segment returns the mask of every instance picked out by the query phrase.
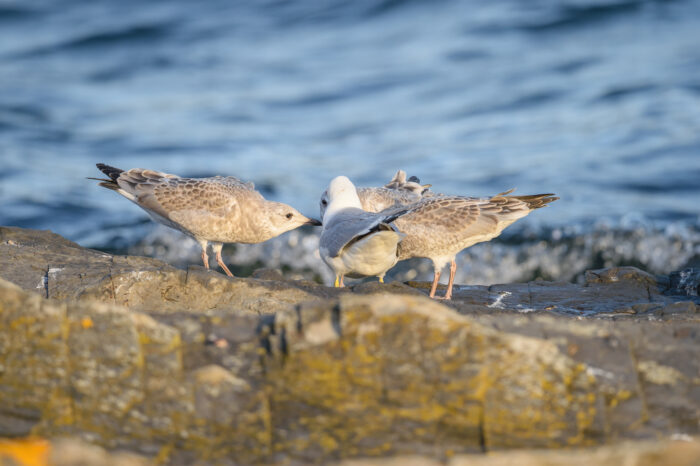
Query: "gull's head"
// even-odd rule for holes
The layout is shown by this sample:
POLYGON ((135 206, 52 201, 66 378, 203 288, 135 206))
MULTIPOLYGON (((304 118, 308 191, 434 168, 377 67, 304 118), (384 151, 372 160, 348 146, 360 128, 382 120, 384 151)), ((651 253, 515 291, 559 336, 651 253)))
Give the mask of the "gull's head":
POLYGON ((328 190, 325 190, 322 195, 321 198, 319 207, 320 209, 320 216, 322 222, 325 216, 325 213, 328 207, 330 198, 328 192, 328 190))
POLYGON ((345 208, 363 208, 354 184, 345 176, 338 176, 331 181, 328 187, 324 192, 321 198, 320 204, 321 216, 322 220, 335 214, 336 212, 345 208))
POLYGON ((320 226, 322 223, 315 219, 309 218, 305 216, 291 206, 282 203, 269 201, 267 205, 269 212, 268 218, 272 237, 276 236, 304 225, 311 225, 320 226))

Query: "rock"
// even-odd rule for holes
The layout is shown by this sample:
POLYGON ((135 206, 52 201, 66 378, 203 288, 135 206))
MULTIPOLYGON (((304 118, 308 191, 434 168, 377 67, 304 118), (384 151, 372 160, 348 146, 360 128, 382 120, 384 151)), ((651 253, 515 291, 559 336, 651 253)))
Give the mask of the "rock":
POLYGON ((285 281, 284 277, 280 271, 274 269, 266 268, 261 268, 254 271, 250 277, 263 280, 280 281, 285 281))
POLYGON ((2 394, 6 401, 0 411, 8 420, 20 412, 34 412, 32 431, 47 436, 76 435, 110 448, 127 448, 143 454, 177 459, 198 458, 215 462, 235 456, 240 463, 295 460, 303 462, 362 456, 421 454, 440 459, 449 452, 475 452, 508 448, 590 445, 625 437, 677 431, 695 433, 700 419, 696 357, 698 334, 666 325, 668 337, 634 323, 618 328, 608 321, 581 322, 541 317, 532 320, 548 332, 548 339, 522 336, 479 323, 427 298, 407 295, 342 295, 338 301, 316 301, 281 312, 261 326, 254 317, 230 314, 198 316, 195 334, 206 335, 209 319, 222 323, 212 345, 203 337, 188 340, 178 328, 163 322, 181 320, 171 313, 147 315, 100 303, 57 303, 2 281, 0 285, 2 394))
POLYGON ((604 439, 605 422, 602 401, 597 391, 594 378, 589 377, 584 366, 570 359, 549 342, 498 332, 451 312, 448 308, 423 297, 377 295, 369 297, 342 295, 335 311, 315 305, 280 316, 278 339, 282 340, 279 365, 267 368, 274 382, 273 405, 284 412, 294 413, 293 427, 287 427, 276 436, 284 451, 297 451, 307 461, 319 455, 350 456, 363 452, 375 454, 430 453, 437 451, 477 451, 519 446, 547 446, 595 443, 604 439), (343 438, 361 439, 362 450, 357 451, 343 446, 343 438))
POLYGON ((0 465, 8 466, 43 465, 47 464, 50 446, 50 443, 44 439, 36 438, 5 439, 0 438, 0 465))
MULTIPOLYGON (((585 447, 631 439, 700 434, 700 339, 698 307, 692 297, 667 296, 654 278, 632 268, 591 272, 585 286, 551 282, 455 288, 455 301, 445 303, 428 299, 421 285, 363 283, 341 291, 308 282, 252 278, 231 280, 216 272, 193 267, 184 272, 151 259, 110 256, 81 248, 50 233, 0 228, 0 275, 18 283, 0 282, 0 436, 75 437, 109 449, 123 449, 173 464, 315 463, 381 456, 401 461, 456 461, 466 454, 526 448, 585 447), (46 286, 34 288, 36 263, 45 268, 46 286)), ((511 463, 520 457, 502 457, 511 463)))
POLYGON ((74 438, 62 438, 49 441, 45 439, 33 437, 34 438, 10 439, 0 439, 0 465, 36 466, 147 466, 154 463, 143 457, 132 453, 122 451, 118 452, 108 452, 102 448, 74 438))
POLYGON ((672 294, 685 294, 689 296, 694 296, 696 297, 700 295, 700 269, 688 268, 678 272, 674 272, 670 274, 669 292, 672 294))
POLYGON ((615 283, 624 282, 635 283, 642 287, 656 286, 656 278, 649 274, 634 267, 614 267, 606 269, 590 270, 585 272, 585 276, 586 284, 601 283, 615 283))
MULTIPOLYGON (((429 284, 410 282, 406 285, 398 282, 383 284, 371 281, 343 289, 330 288, 308 281, 282 280, 278 272, 262 269, 254 273, 254 278, 229 278, 219 272, 192 265, 185 272, 153 259, 129 256, 114 256, 83 248, 52 233, 5 227, 0 227, 0 277, 18 284, 25 290, 39 291, 46 297, 61 300, 95 300, 124 306, 134 310, 160 313, 187 310, 234 312, 259 314, 276 312, 280 309, 310 300, 333 298, 349 292, 357 293, 428 294, 429 284)), ((654 277, 631 266, 588 272, 584 287, 570 283, 538 281, 529 283, 487 286, 456 286, 453 300, 445 303, 464 314, 521 313, 648 318, 648 314, 663 318, 680 318, 677 314, 651 312, 677 302, 678 298, 662 292, 666 288, 654 277)), ((693 303, 700 303, 699 297, 693 303)))
MULTIPOLYGON (((39 292, 45 297, 61 300, 95 300, 127 307, 133 310, 150 312, 215 311, 258 314, 276 312, 280 309, 314 299, 334 298, 349 292, 357 293, 428 294, 430 284, 410 282, 406 284, 395 282, 384 284, 371 281, 343 289, 336 289, 301 280, 282 280, 278 272, 262 269, 254 273, 254 278, 229 278, 219 272, 192 265, 185 272, 154 259, 130 256, 115 256, 83 248, 55 234, 0 226, 0 277, 20 285, 23 289, 39 292)), ((613 317, 646 316, 652 312, 635 310, 634 306, 654 304, 656 309, 679 301, 679 297, 662 292, 664 286, 654 277, 631 266, 589 272, 584 287, 570 283, 538 281, 522 284, 483 286, 455 286, 454 300, 444 303, 465 314, 483 315, 495 312, 550 314, 581 316, 603 315, 613 317)), ((681 301, 700 303, 700 298, 687 297, 681 301)))
POLYGON ((46 297, 61 300, 95 300, 124 306, 137 311, 152 311, 203 310, 220 309, 254 313, 274 312, 279 308, 318 297, 330 297, 338 294, 335 290, 305 281, 293 282, 229 278, 215 271, 192 265, 187 271, 180 270, 154 259, 129 256, 115 256, 83 248, 50 232, 38 232, 9 227, 0 227, 0 277, 17 284, 26 290, 38 291, 46 297))
POLYGON ((625 442, 617 445, 594 448, 569 450, 565 451, 523 450, 490 453, 489 455, 458 455, 445 462, 440 462, 426 456, 405 456, 379 459, 369 458, 341 461, 337 466, 390 466, 417 465, 436 466, 440 465, 451 466, 559 466, 563 465, 572 466, 615 466, 624 465, 647 466, 692 466, 700 464, 700 440, 696 439, 676 440, 637 442, 625 442))
POLYGON ((338 466, 444 466, 443 462, 425 456, 413 455, 404 455, 385 458, 368 458, 345 460, 335 464, 338 466))
POLYGON ((108 452, 98 446, 72 438, 62 438, 52 442, 49 449, 48 465, 55 466, 147 466, 153 464, 152 462, 142 456, 127 452, 122 451, 114 452, 108 452))
POLYGON ((523 451, 501 452, 492 453, 487 456, 459 455, 447 462, 447 466, 505 466, 509 465, 528 466, 556 466, 560 465, 575 466, 615 466, 624 465, 647 466, 689 466, 700 464, 700 440, 688 438, 687 440, 676 440, 637 442, 625 442, 612 446, 564 451, 523 451))

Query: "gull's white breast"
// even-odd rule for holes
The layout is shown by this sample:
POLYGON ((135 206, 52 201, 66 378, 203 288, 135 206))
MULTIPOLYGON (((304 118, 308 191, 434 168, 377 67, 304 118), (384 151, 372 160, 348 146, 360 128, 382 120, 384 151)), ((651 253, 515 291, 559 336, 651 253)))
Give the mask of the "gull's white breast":
POLYGON ((336 273, 369 276, 383 276, 385 272, 397 263, 397 247, 403 235, 394 231, 378 231, 367 236, 343 249, 337 257, 330 257, 326 251, 322 250, 321 255, 323 259, 336 273))

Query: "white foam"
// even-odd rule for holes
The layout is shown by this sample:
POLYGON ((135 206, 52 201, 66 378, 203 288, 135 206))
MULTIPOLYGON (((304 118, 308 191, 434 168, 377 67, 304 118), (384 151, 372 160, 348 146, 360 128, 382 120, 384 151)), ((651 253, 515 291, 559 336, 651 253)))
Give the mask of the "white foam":
POLYGON ((499 295, 494 302, 488 305, 489 308, 495 308, 502 309, 506 307, 502 304, 503 299, 506 297, 511 295, 512 293, 507 291, 503 291, 499 293, 499 295))

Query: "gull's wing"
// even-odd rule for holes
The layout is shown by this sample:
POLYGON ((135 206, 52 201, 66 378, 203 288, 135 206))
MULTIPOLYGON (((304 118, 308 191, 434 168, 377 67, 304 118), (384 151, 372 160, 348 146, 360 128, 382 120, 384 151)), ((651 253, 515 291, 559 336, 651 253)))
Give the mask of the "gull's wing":
POLYGON ((478 234, 483 234, 496 229, 498 222, 496 216, 487 210, 488 201, 481 199, 455 196, 430 198, 419 202, 411 213, 397 220, 397 227, 402 231, 414 236, 428 235, 432 237, 442 238, 478 234))
POLYGON ((396 225, 401 231, 411 235, 430 234, 436 241, 457 242, 466 237, 472 238, 492 237, 517 220, 527 215, 531 210, 542 207, 551 202, 558 199, 551 194, 543 194, 528 196, 507 196, 513 190, 488 198, 478 198, 459 196, 441 196, 425 199, 413 206, 410 212, 397 220, 396 225))
POLYGON ((390 208, 378 213, 374 213, 355 208, 344 209, 335 214, 324 226, 319 245, 330 257, 337 257, 344 248, 365 236, 375 231, 386 230, 393 230, 388 224, 410 211, 408 207, 402 206, 398 208, 390 208))
POLYGON ((119 187, 119 192, 143 208, 157 220, 170 226, 186 230, 194 236, 203 236, 207 237, 221 235, 221 225, 235 222, 241 215, 241 205, 248 205, 263 201, 264 197, 252 188, 252 184, 243 182, 234 177, 186 178, 146 169, 132 169, 118 174, 114 181, 119 187))

